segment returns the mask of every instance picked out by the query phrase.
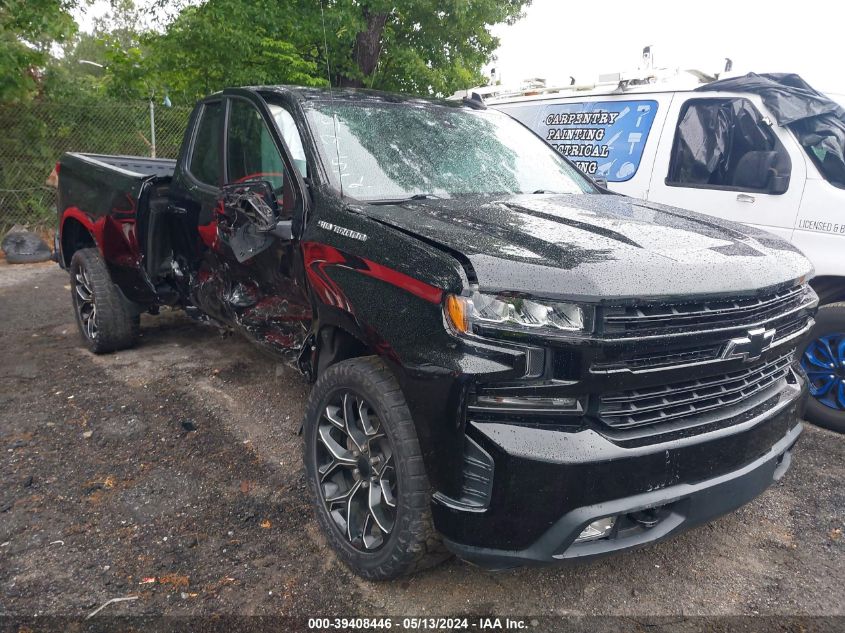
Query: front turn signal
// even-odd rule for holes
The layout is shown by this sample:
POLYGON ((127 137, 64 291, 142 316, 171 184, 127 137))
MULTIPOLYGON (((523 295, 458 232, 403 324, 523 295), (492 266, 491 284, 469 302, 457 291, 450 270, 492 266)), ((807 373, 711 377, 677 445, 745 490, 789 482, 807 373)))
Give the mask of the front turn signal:
POLYGON ((447 296, 445 304, 445 314, 448 322, 455 330, 463 334, 467 333, 469 329, 469 319, 467 302, 464 298, 451 294, 447 296))

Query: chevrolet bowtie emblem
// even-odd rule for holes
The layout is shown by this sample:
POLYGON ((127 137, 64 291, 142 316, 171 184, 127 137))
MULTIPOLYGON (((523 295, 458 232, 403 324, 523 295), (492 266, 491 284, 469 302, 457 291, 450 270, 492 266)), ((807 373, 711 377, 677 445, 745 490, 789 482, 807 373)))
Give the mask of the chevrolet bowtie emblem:
POLYGON ((722 358, 726 359, 735 358, 741 358, 745 361, 752 361, 758 359, 766 350, 770 348, 776 332, 775 329, 756 328, 749 331, 745 337, 731 339, 727 344, 722 354, 722 358))

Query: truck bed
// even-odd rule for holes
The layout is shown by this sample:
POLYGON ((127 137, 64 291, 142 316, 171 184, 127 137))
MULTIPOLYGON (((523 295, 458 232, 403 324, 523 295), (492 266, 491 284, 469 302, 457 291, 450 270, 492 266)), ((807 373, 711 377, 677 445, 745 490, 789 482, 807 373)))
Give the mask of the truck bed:
MULTIPOLYGON (((119 282, 124 292, 132 300, 142 302, 151 300, 153 295, 151 283, 145 272, 146 266, 155 271, 166 253, 162 254, 160 248, 147 258, 148 233, 154 221, 155 212, 167 206, 167 191, 176 167, 176 160, 129 156, 71 153, 61 155, 57 168, 59 175, 57 202, 59 237, 63 251, 72 252, 71 244, 78 246, 79 236, 92 235, 101 250, 112 277, 119 282)), ((160 240, 158 245, 165 247, 169 243, 160 240)), ((65 258, 63 265, 67 266, 71 263, 65 258)))
POLYGON ((167 177, 172 176, 177 162, 172 159, 164 159, 134 156, 78 153, 72 153, 71 155, 86 162, 98 163, 140 176, 146 176, 167 177))
POLYGON ((60 221, 66 210, 71 207, 79 209, 90 217, 92 222, 103 216, 118 214, 124 217, 143 213, 146 200, 142 200, 144 190, 148 191, 151 186, 169 183, 175 169, 176 161, 169 159, 158 159, 142 157, 73 153, 64 153, 59 162, 58 208, 60 221))

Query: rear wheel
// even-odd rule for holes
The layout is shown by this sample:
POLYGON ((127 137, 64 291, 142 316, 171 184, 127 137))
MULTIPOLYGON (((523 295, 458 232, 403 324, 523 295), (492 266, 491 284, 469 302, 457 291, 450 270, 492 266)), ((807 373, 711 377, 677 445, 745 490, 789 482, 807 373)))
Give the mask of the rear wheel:
POLYGON ((819 309, 816 318, 816 323, 801 354, 801 364, 807 374, 811 398, 807 401, 806 418, 816 424, 845 434, 845 302, 827 305, 819 309))
POLYGON ((319 378, 310 395, 304 425, 304 456, 307 478, 317 518, 330 544, 339 557, 359 575, 369 580, 386 580, 430 566, 448 557, 431 523, 429 486, 414 425, 398 383, 384 364, 373 356, 344 361, 330 367, 319 378))
POLYGON ((98 250, 94 248, 76 250, 71 260, 70 271, 71 292, 77 324, 84 341, 91 351, 98 354, 124 349, 133 345, 139 331, 139 317, 112 281, 98 250))

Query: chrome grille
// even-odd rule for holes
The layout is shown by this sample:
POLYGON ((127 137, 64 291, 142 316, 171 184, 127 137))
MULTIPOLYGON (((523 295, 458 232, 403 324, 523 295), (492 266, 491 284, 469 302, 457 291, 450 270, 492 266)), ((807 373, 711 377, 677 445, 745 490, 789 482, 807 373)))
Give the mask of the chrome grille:
POLYGON ((600 397, 598 416, 608 426, 621 429, 653 424, 695 416, 705 412, 739 403, 768 388, 786 376, 794 356, 794 349, 774 359, 756 364, 746 369, 710 377, 647 388, 605 394, 600 397))
POLYGON ((602 319, 604 334, 609 337, 659 335, 672 334, 740 326, 771 320, 814 305, 814 298, 807 285, 799 285, 791 288, 778 291, 763 297, 732 299, 722 299, 676 304, 655 304, 609 307, 604 309, 602 319))

